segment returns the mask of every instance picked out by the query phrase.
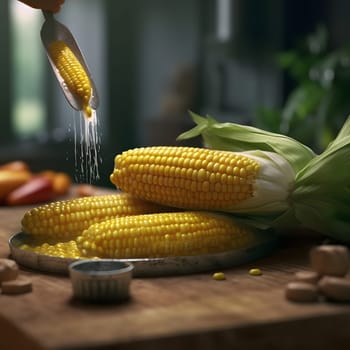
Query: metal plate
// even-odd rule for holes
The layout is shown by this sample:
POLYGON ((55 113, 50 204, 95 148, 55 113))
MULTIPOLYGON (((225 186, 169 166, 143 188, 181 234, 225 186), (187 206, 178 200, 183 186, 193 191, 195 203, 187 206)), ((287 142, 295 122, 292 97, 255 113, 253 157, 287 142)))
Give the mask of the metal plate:
MULTIPOLYGON (((276 247, 278 242, 276 236, 265 232, 257 235, 257 239, 253 246, 245 248, 221 253, 191 256, 184 256, 161 258, 129 259, 121 259, 119 260, 134 263, 133 277, 154 277, 161 276, 190 274, 204 272, 212 272, 251 262, 272 253, 276 247)), ((21 244, 33 244, 32 237, 24 233, 17 233, 10 237, 9 244, 12 258, 21 265, 39 271, 60 274, 68 274, 68 266, 77 259, 63 258, 39 254, 31 251, 20 249, 21 244)))

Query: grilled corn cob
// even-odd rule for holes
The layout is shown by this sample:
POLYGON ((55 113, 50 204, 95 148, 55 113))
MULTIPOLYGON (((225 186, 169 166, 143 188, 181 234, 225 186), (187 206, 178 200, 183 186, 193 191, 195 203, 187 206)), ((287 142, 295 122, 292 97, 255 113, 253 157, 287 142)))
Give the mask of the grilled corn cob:
POLYGON ((64 240, 70 239, 82 233, 84 229, 95 223, 118 216, 132 215, 144 213, 150 213, 168 210, 170 208, 165 208, 158 205, 141 200, 124 193, 119 193, 114 195, 93 196, 49 203, 45 205, 37 207, 26 212, 22 220, 22 228, 23 232, 33 235, 64 240))
POLYGON ((256 242, 256 238, 252 230, 238 225, 228 216, 206 212, 189 212, 159 213, 130 216, 115 218, 92 225, 77 238, 77 246, 83 255, 94 256, 102 258, 150 258, 192 255, 221 252, 250 246, 256 242))
POLYGON ((52 61, 53 61, 66 85, 71 94, 81 103, 82 109, 87 117, 91 117, 92 113, 91 107, 89 103, 92 95, 92 89, 90 80, 85 70, 69 47, 62 41, 55 41, 49 45, 49 55, 52 61))
POLYGON ((197 210, 214 210, 232 212, 251 212, 255 213, 268 212, 281 212, 289 206, 287 202, 290 190, 294 182, 294 171, 286 160, 275 153, 259 151, 253 152, 235 152, 220 151, 201 148, 159 146, 155 147, 138 148, 124 152, 115 157, 115 168, 110 177, 111 182, 124 191, 146 200, 174 207, 197 210))

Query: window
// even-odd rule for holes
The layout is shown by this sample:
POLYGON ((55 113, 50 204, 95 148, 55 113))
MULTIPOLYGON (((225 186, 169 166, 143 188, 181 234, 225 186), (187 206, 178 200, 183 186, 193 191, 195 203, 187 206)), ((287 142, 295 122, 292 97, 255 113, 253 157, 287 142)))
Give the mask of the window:
POLYGON ((10 16, 12 51, 13 64, 11 66, 13 106, 11 112, 11 124, 15 138, 26 138, 44 132, 46 127, 46 107, 44 93, 45 68, 43 51, 39 35, 42 18, 41 12, 33 10, 18 1, 12 0, 10 3, 10 16))

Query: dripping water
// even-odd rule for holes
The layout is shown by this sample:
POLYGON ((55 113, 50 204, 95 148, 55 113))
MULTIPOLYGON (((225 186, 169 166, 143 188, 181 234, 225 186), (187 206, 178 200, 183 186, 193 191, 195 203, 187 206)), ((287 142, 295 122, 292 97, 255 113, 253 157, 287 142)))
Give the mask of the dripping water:
POLYGON ((74 140, 74 155, 75 177, 76 182, 81 183, 87 183, 91 184, 100 179, 99 170, 99 166, 102 162, 102 159, 100 155, 101 140, 99 134, 99 128, 96 110, 92 110, 92 114, 91 117, 87 117, 81 112, 74 112, 73 120, 74 140))

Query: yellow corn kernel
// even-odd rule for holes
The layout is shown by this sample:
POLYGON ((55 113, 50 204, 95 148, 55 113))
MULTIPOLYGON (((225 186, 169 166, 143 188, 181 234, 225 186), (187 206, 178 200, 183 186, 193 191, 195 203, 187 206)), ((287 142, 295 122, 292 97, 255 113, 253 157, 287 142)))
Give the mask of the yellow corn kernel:
POLYGON ((183 147, 152 147, 148 148, 141 148, 125 152, 121 155, 117 156, 115 160, 115 169, 111 177, 111 181, 124 191, 154 202, 165 203, 171 206, 193 209, 221 209, 229 207, 253 196, 253 183, 259 169, 259 162, 244 156, 239 156, 233 153, 204 149, 199 149, 183 147), (155 173, 150 170, 153 164, 159 165, 159 172, 155 173), (141 181, 135 181, 138 174, 144 175, 141 181), (150 190, 145 189, 145 183, 152 183, 150 190), (148 160, 150 156, 154 159, 152 163, 148 160), (187 173, 182 171, 187 165, 187 173), (167 175, 167 167, 169 167, 169 175, 167 175), (242 175, 234 176, 235 172, 242 175))
POLYGON ((67 240, 73 238, 82 233, 84 229, 95 223, 118 216, 133 215, 145 213, 152 213, 162 211, 169 211, 169 208, 165 208, 153 203, 147 202, 124 193, 120 193, 113 195, 93 196, 54 202, 37 207, 26 212, 22 220, 22 231, 28 234, 67 240))
POLYGON ((68 46, 62 41, 53 41, 49 47, 49 56, 57 68, 68 89, 75 98, 81 103, 82 109, 87 117, 91 117, 92 111, 89 103, 92 95, 92 89, 90 80, 85 70, 77 58, 68 46))
POLYGON ((238 225, 228 216, 206 212, 175 212, 171 213, 161 213, 130 216, 116 218, 93 225, 86 229, 81 236, 77 237, 77 244, 83 255, 94 256, 102 258, 150 258, 195 255, 222 252, 247 247, 256 242, 256 237, 252 230, 238 225))
POLYGON ((213 274, 212 277, 215 280, 225 280, 226 278, 225 274, 222 272, 217 272, 213 274))
POLYGON ((258 156, 249 152, 231 152, 200 148, 185 147, 157 146, 132 149, 116 156, 114 170, 110 177, 111 182, 123 191, 144 199, 169 206, 194 210, 202 210, 236 212, 258 212, 262 211, 275 212, 286 210, 291 187, 294 182, 294 173, 288 162, 276 154, 261 151, 258 156))
POLYGON ((72 240, 71 241, 54 243, 55 244, 43 243, 31 246, 25 245, 20 246, 21 249, 34 252, 39 254, 56 257, 66 258, 77 259, 81 258, 81 253, 77 246, 76 241, 72 240))
POLYGON ((262 273, 261 269, 257 268, 253 268, 249 270, 249 274, 253 276, 258 276, 262 275, 262 273))

